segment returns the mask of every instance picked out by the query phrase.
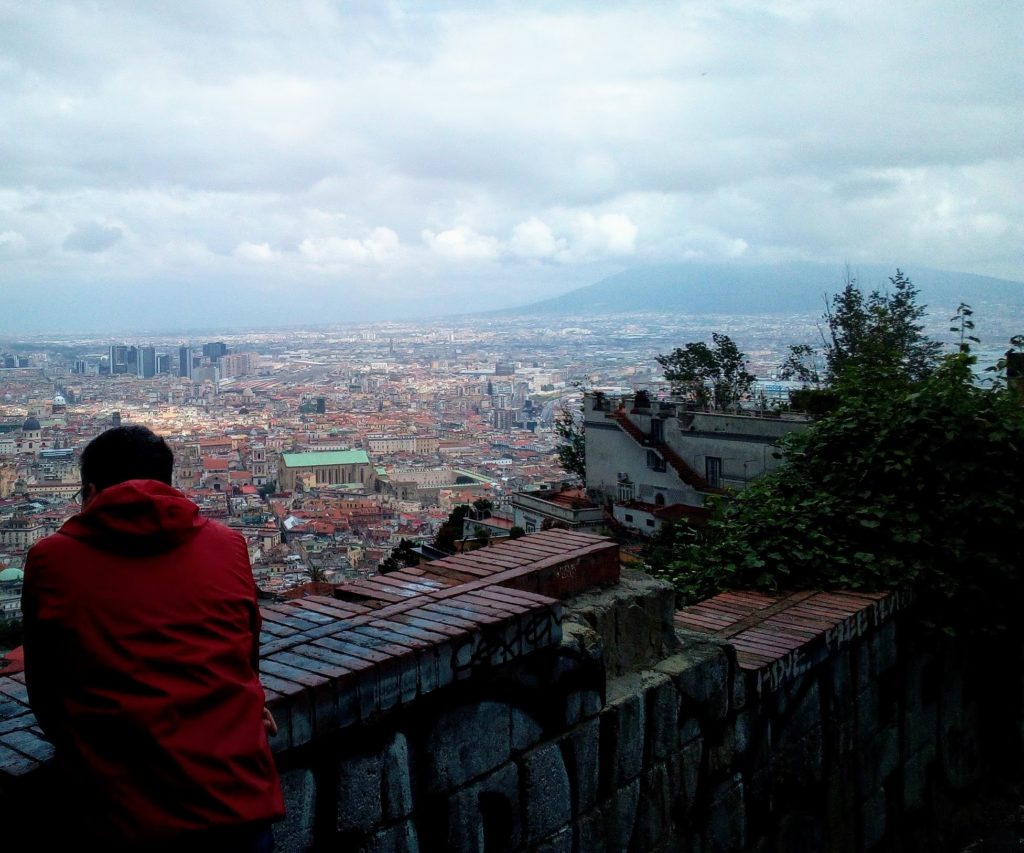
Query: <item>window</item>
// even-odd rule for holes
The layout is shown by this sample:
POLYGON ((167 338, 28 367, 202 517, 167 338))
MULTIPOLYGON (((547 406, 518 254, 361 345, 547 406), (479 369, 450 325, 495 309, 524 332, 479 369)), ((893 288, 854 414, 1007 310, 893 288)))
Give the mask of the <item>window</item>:
POLYGON ((536 532, 536 525, 535 521, 530 520, 526 520, 524 524, 524 529, 526 533, 536 532))
POLYGON ((706 468, 705 478, 711 487, 721 488, 722 478, 722 459, 719 457, 711 457, 709 456, 705 458, 705 470, 706 468))
POLYGON ((628 522, 632 523, 634 520, 633 516, 630 514, 625 514, 624 517, 626 522, 628 522))
POLYGON ((656 443, 661 443, 664 439, 664 421, 659 418, 652 418, 651 423, 650 436, 652 441, 656 443))
POLYGON ((654 527, 655 523, 653 519, 647 519, 646 522, 647 527, 654 527))
POLYGON ((651 450, 647 450, 647 467, 653 471, 662 472, 666 471, 666 464, 664 459, 658 454, 651 450))
POLYGON ((655 504, 658 506, 665 506, 666 500, 664 494, 659 492, 655 496, 655 504))
POLYGON ((630 483, 620 483, 618 486, 618 500, 621 502, 631 502, 634 498, 634 484, 630 483))

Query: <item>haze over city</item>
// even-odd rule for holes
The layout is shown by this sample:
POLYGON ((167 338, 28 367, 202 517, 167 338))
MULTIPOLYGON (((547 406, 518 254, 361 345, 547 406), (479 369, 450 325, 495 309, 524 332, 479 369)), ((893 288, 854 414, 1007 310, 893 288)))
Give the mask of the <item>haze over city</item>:
POLYGON ((186 3, 166 5, 6 4, 0 17, 0 283, 0 332, 158 330, 397 319, 502 308, 553 296, 641 264, 695 260, 744 264, 799 260, 931 267, 1024 280, 1020 247, 1024 231, 1020 42, 1024 18, 1018 3, 959 4, 774 2, 761 4, 297 3, 271 5, 186 3))

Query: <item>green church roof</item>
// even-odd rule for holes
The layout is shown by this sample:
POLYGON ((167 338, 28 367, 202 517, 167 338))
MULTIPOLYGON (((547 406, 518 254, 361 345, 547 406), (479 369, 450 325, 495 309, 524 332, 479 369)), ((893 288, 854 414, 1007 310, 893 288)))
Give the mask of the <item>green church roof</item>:
POLYGON ((350 450, 348 451, 320 451, 300 453, 288 453, 282 454, 282 459, 286 468, 297 468, 322 466, 369 464, 369 458, 366 452, 362 450, 350 450))

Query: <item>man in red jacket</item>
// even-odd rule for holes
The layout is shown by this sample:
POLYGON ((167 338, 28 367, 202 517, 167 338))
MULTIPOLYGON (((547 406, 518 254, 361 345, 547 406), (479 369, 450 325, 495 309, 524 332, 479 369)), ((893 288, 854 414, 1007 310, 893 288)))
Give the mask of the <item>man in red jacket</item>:
POLYGON ((83 510, 31 549, 26 562, 23 592, 25 671, 31 705, 45 734, 53 742, 64 791, 58 808, 73 811, 72 835, 97 841, 104 849, 258 851, 274 849, 269 823, 284 814, 281 790, 266 732, 271 726, 258 676, 259 610, 246 545, 240 534, 200 517, 197 506, 171 486, 173 456, 165 441, 142 426, 111 428, 88 444, 81 457, 83 510))

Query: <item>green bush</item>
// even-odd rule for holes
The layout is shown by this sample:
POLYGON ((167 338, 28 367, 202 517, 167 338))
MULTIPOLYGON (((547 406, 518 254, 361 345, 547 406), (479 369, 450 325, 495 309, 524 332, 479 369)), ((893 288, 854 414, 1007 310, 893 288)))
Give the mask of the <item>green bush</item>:
POLYGON ((803 588, 915 588, 931 619, 945 630, 997 631, 1013 624, 1024 600, 1021 587, 1021 544, 1024 539, 1024 407, 1001 382, 978 385, 973 375, 974 357, 965 351, 946 357, 934 371, 915 381, 897 372, 848 371, 836 386, 838 405, 805 433, 786 442, 787 463, 734 498, 717 500, 711 521, 697 539, 684 537, 651 569, 674 583, 684 605, 732 587, 771 590, 803 588))

